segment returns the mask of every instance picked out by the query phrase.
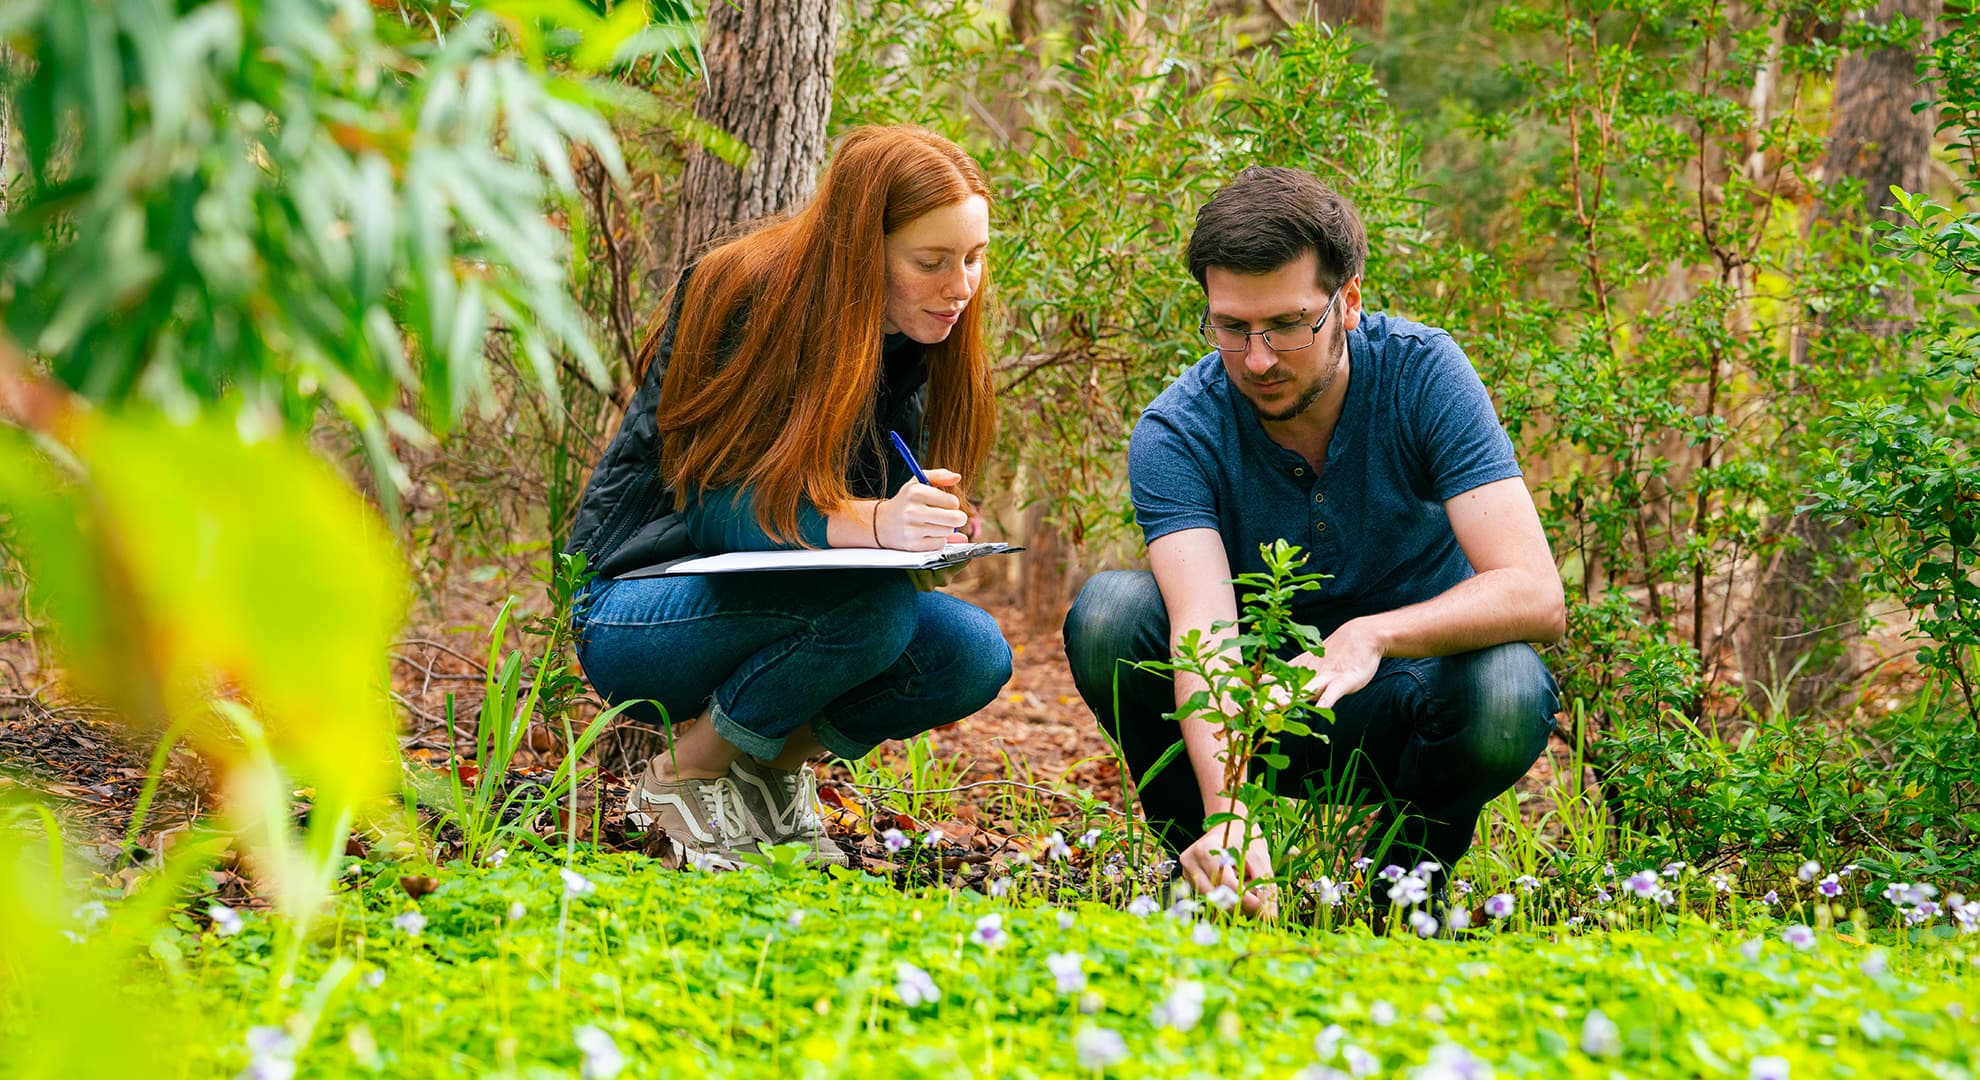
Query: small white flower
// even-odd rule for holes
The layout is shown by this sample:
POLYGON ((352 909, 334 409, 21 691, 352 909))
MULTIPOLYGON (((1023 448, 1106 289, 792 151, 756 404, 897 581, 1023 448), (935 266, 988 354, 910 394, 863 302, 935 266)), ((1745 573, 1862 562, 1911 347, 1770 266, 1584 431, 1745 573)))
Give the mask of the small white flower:
POLYGON ((505 862, 509 854, 507 850, 504 848, 496 850, 489 855, 487 860, 490 866, 494 868, 500 868, 505 862))
POLYGON ((404 912, 394 918, 393 926, 408 936, 417 937, 421 935, 427 924, 426 918, 417 910, 404 912))
POLYGON ((1322 906, 1331 908, 1339 906, 1343 901, 1342 888, 1329 878, 1323 876, 1315 881, 1309 883, 1307 888, 1314 895, 1316 902, 1322 906))
POLYGON ((225 904, 215 903, 209 907, 207 913, 212 922, 213 928, 221 936, 231 936, 238 933, 243 929, 244 923, 238 912, 225 904))
POLYGON ((1514 897, 1507 893, 1499 893, 1488 898, 1484 904, 1484 910, 1488 917, 1497 920, 1508 918, 1514 911, 1516 904, 1514 897))
POLYGON ((1346 1031, 1340 1024, 1328 1024, 1315 1038, 1315 1056, 1322 1061, 1332 1060, 1339 1051, 1346 1038, 1346 1031))
POLYGON ((1076 918, 1071 911, 1061 910, 1057 914, 1057 925, 1059 930, 1066 931, 1073 929, 1076 923, 1076 918))
POLYGON ((911 963, 901 962, 896 967, 896 994, 907 1008, 912 1008, 939 1000, 940 992, 926 971, 911 963))
POLYGON ((801 927, 806 917, 806 913, 804 909, 793 909, 788 915, 786 921, 788 926, 793 929, 801 927))
POLYGON ((945 838, 944 832, 938 828, 930 828, 923 835, 922 843, 925 848, 938 849, 945 838))
POLYGON ((1605 904, 1610 903, 1613 899, 1613 895, 1605 888, 1598 888, 1594 898, 1597 903, 1605 904))
POLYGON ((1238 904, 1240 898, 1237 892, 1227 885, 1220 884, 1205 895, 1205 900, 1212 905, 1222 911, 1229 911, 1238 904))
POLYGON ((987 886, 987 894, 993 898, 1000 898, 1006 896, 1013 886, 1013 879, 1008 876, 1001 876, 990 881, 987 886))
POLYGON ((1464 896, 1468 895, 1474 891, 1473 887, 1466 879, 1452 879, 1451 884, 1452 889, 1457 896, 1464 896))
POLYGON ((1789 1080, 1790 1075, 1789 1064, 1785 1058, 1774 1056, 1763 1056, 1752 1059, 1749 1065, 1749 1080, 1789 1080))
POLYGON ((252 1080, 290 1080, 297 1068, 293 1059, 296 1047, 292 1038, 284 1029, 270 1026, 257 1026, 249 1029, 244 1039, 251 1058, 249 1066, 241 1075, 252 1080))
POLYGON ((1198 922, 1192 930, 1192 939, 1198 946, 1209 946, 1214 945, 1219 941, 1220 937, 1218 930, 1208 923, 1198 922))
POLYGON ((1812 883, 1821 873, 1821 867, 1818 861, 1808 860, 1799 866, 1796 877, 1801 883, 1812 883))
POLYGON ((1085 1027, 1075 1034, 1074 1043, 1076 1056, 1082 1068, 1095 1071, 1104 1070, 1127 1059, 1128 1050, 1124 1040, 1118 1031, 1109 1028, 1085 1027))
POLYGON ((1448 1043, 1433 1048, 1425 1065, 1415 1070, 1411 1075, 1416 1080, 1490 1080, 1495 1075, 1490 1065, 1463 1048, 1448 1043))
POLYGON ((1103 830, 1099 828, 1092 828, 1082 834, 1078 841, 1079 847, 1091 848, 1097 843, 1103 834, 1103 830))
POLYGON ((1377 1075, 1381 1069, 1380 1060, 1372 1053, 1361 1047, 1349 1044, 1342 1049, 1342 1057, 1347 1066, 1351 1077, 1359 1078, 1377 1075))
POLYGON ((1654 902, 1661 906, 1670 906, 1675 900, 1674 894, 1668 888, 1663 888, 1656 891, 1653 897, 1654 902))
POLYGON ((1399 881, 1405 877, 1407 872, 1399 865, 1391 864, 1384 867, 1380 872, 1380 876, 1393 883, 1399 881))
POLYGON ((1365 855, 1352 860, 1351 868, 1357 871, 1362 871, 1372 865, 1373 860, 1365 855))
POLYGON ((1420 937, 1428 938, 1436 934, 1439 928, 1438 920, 1427 912, 1420 910, 1416 910, 1411 913, 1409 921, 1411 926, 1420 937))
POLYGON ((1598 1008, 1590 1011, 1584 1021, 1580 1043, 1582 1051, 1592 1057, 1602 1058, 1614 1056, 1622 1051, 1620 1027, 1598 1008))
POLYGON ((1655 870, 1645 869, 1630 876, 1627 880, 1626 884, 1630 892, 1639 898, 1647 899, 1653 897, 1660 889, 1660 876, 1655 870))
POLYGON ((1146 895, 1137 895, 1126 905, 1126 910, 1129 914, 1144 918, 1160 909, 1158 903, 1152 898, 1146 895))
POLYGON ((510 922, 520 921, 526 915, 526 908, 522 901, 514 900, 509 905, 506 912, 507 918, 510 922))
POLYGON ((882 842, 887 850, 892 853, 897 853, 909 847, 912 841, 900 830, 896 828, 891 828, 884 831, 881 835, 882 842))
POLYGON ((1883 949, 1877 949, 1872 951, 1864 957, 1860 967, 1863 974, 1872 979, 1880 979, 1887 975, 1889 970, 1888 955, 1883 949))
POLYGON ((1221 869, 1232 869, 1236 866, 1237 860, 1229 851, 1220 851, 1212 854, 1212 864, 1221 869))
POLYGON ((1423 880, 1412 875, 1403 877, 1394 883, 1388 891, 1388 896, 1392 903, 1401 906, 1409 906, 1424 903, 1428 897, 1428 885, 1423 880))
POLYGON ((1370 1022, 1378 1026, 1391 1026, 1396 1022, 1398 1014, 1394 1006, 1385 1000, 1376 1000, 1369 1008, 1368 1018, 1370 1022))
MULTIPOLYGON (((109 917, 108 907, 101 901, 93 900, 82 904, 74 910, 74 918, 84 932, 89 932, 109 917)), ((217 903, 214 907, 224 907, 217 903)))
POLYGON ((363 981, 368 988, 374 990, 382 987, 386 978, 385 971, 381 968, 372 968, 366 972, 363 981))
POLYGON ((563 884, 565 897, 574 898, 595 892, 595 886, 590 880, 565 866, 559 871, 563 884))
POLYGON ((1471 923, 1471 915, 1469 909, 1462 906, 1457 906, 1452 908, 1447 912, 1446 921, 1449 927, 1454 930, 1463 930, 1469 927, 1471 923))
POLYGON ((1048 839, 1047 846, 1047 855, 1054 861, 1064 861, 1072 855, 1072 849, 1061 832, 1055 830, 1048 839))
POLYGON ((1778 893, 1774 890, 1770 890, 1762 896, 1763 904, 1770 906, 1774 906, 1778 904, 1778 893))
POLYGON ((576 1029, 574 1040, 582 1055, 580 1075, 584 1080, 610 1080, 622 1070, 626 1060, 608 1033, 592 1025, 585 1025, 576 1029))
POLYGON ((1412 872, 1418 876, 1428 880, 1441 870, 1441 864, 1433 860, 1426 860, 1418 863, 1412 872))
POLYGON ((1744 942, 1739 947, 1739 953, 1749 962, 1756 961, 1763 951, 1764 941, 1758 937, 1744 942))
POLYGON ((1520 875, 1515 881, 1515 885, 1519 887, 1522 891, 1530 893, 1540 887, 1541 883, 1539 879, 1530 875, 1520 875))
POLYGON ((1813 947, 1816 941, 1816 934, 1810 927, 1800 924, 1791 924, 1781 932, 1781 940, 1792 947, 1799 950, 1805 950, 1813 947))
POLYGON ((1671 877, 1675 877, 1688 865, 1682 861, 1674 861, 1669 863, 1664 867, 1663 872, 1664 876, 1671 877))
POLYGON ((1713 889, 1720 894, 1730 894, 1732 887, 1732 879, 1730 875, 1722 872, 1711 875, 1708 880, 1713 889))
POLYGON ((1155 1009, 1152 1015, 1152 1022, 1158 1027, 1169 1027, 1182 1032, 1189 1032, 1200 1022, 1206 997, 1206 991, 1202 984, 1186 980, 1175 985, 1163 1001, 1155 1009))
POLYGON ((1083 966, 1083 954, 1076 952, 1059 953, 1054 951, 1047 956, 1045 964, 1054 977, 1057 991, 1062 994, 1075 994, 1085 990, 1087 979, 1083 966))

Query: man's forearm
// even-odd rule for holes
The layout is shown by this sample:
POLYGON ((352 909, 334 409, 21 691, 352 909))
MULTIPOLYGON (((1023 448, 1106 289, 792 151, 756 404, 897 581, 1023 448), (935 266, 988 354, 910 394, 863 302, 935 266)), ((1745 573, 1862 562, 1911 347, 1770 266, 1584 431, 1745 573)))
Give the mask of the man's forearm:
POLYGON ((1336 631, 1370 635, 1381 655, 1399 657, 1445 656, 1516 641, 1551 642, 1564 633, 1565 614, 1558 577, 1538 581, 1534 573, 1516 569, 1498 569, 1476 575, 1430 599, 1406 607, 1356 619, 1336 631))
MULTIPOLYGON (((1198 715, 1184 717, 1179 721, 1187 760, 1203 798, 1206 816, 1233 811, 1234 803, 1224 787, 1226 744, 1223 724, 1198 715)), ((1178 672, 1175 676, 1177 709, 1182 710, 1190 698, 1207 688, 1207 683, 1196 674, 1178 672)))

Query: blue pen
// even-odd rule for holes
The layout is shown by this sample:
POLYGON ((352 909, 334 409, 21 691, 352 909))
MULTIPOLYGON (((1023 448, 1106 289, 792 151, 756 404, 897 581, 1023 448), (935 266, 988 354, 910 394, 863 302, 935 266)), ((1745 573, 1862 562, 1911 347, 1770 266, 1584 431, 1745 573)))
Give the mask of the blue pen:
POLYGON ((917 481, 925 485, 929 484, 928 478, 907 444, 896 431, 889 430, 888 435, 895 448, 907 464, 917 481))

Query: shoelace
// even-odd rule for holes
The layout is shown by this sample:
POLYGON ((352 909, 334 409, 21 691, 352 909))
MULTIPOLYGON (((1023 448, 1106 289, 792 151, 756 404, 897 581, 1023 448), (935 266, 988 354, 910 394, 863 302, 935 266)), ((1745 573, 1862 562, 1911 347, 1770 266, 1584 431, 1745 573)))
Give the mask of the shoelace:
POLYGON ((726 839, 733 839, 744 835, 747 811, 741 800, 741 794, 726 777, 698 787, 698 796, 718 835, 726 839))
POLYGON ((801 766, 794 774, 792 782, 792 827, 795 832, 808 838, 823 833, 824 824, 817 812, 817 781, 815 772, 809 766, 801 766))

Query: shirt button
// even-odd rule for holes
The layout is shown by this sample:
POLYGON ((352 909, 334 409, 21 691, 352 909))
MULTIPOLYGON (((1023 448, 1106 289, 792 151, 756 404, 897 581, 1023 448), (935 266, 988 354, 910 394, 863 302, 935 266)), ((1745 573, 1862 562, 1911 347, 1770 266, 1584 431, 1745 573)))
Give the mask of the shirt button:
POLYGON ((1303 477, 1306 471, 1302 468, 1295 468, 1293 471, 1293 475, 1297 477, 1303 477))
POLYGON ((1314 528, 1316 532, 1324 532, 1328 526, 1323 520, 1315 523, 1314 528))
POLYGON ((1316 493, 1314 498, 1315 505, 1324 503, 1324 493, 1316 493))

